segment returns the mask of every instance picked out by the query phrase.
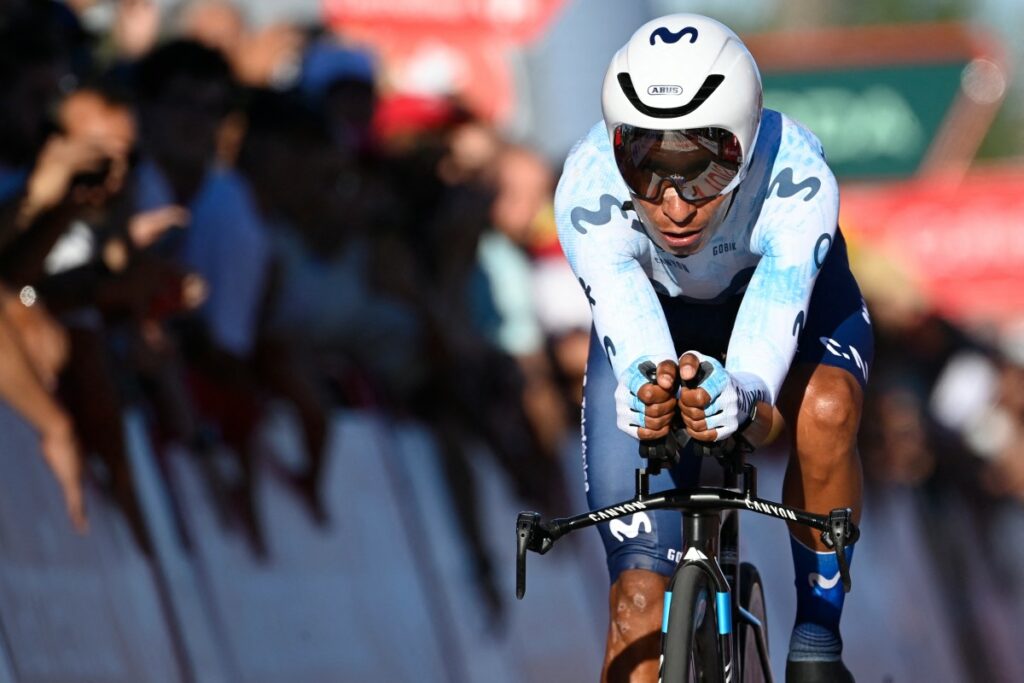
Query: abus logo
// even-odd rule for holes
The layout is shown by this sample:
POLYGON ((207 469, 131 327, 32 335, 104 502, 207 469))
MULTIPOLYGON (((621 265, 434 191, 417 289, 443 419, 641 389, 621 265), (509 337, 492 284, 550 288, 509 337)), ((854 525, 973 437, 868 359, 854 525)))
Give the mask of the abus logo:
POLYGON ((649 95, 681 95, 683 90, 681 86, 675 85, 652 85, 648 87, 647 91, 649 95))

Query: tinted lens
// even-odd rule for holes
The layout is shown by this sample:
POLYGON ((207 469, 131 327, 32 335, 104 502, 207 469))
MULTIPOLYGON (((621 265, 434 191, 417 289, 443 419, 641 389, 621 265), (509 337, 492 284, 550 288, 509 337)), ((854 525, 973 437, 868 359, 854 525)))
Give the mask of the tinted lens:
POLYGON ((738 142, 734 135, 725 129, 713 128, 673 131, 652 130, 622 125, 615 128, 613 140, 614 153, 619 170, 631 192, 640 198, 653 201, 659 199, 666 182, 674 186, 685 200, 692 201, 716 197, 736 177, 742 161, 738 142))

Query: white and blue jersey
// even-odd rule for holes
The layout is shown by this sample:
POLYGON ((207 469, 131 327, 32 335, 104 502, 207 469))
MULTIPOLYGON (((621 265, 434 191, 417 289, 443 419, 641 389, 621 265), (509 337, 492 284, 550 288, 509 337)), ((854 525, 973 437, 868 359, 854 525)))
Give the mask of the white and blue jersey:
POLYGON ((621 386, 633 394, 645 380, 635 369, 644 360, 658 361, 678 358, 658 296, 692 302, 719 303, 746 292, 729 342, 727 368, 731 374, 759 379, 769 401, 776 399, 797 347, 796 329, 801 328, 814 283, 833 241, 838 221, 838 188, 817 140, 806 128, 777 112, 765 110, 747 175, 734 194, 723 221, 704 248, 695 254, 680 258, 660 249, 647 235, 636 214, 621 207, 631 198, 616 166, 604 123, 597 123, 570 153, 556 193, 555 207, 561 245, 591 303, 595 327, 621 386))
MULTIPOLYGON (((765 109, 746 177, 727 201, 726 214, 699 253, 677 257, 657 247, 627 203, 632 199, 617 169, 604 123, 599 123, 571 150, 556 193, 555 210, 561 245, 590 302, 594 324, 584 395, 584 467, 588 500, 593 510, 633 497, 633 470, 643 465, 637 453, 636 426, 622 423, 623 402, 633 402, 627 409, 637 412, 635 393, 645 380, 636 367, 646 359, 658 363, 691 349, 724 359, 727 371, 760 397, 774 403, 794 362, 833 365, 848 371, 864 386, 873 351, 869 316, 849 268, 844 240, 837 227, 839 203, 837 185, 814 134, 781 113, 765 109)), ((681 536, 678 513, 641 513, 599 527, 606 547, 612 582, 624 568, 641 568, 672 574, 681 536)), ((693 484, 694 461, 686 458, 670 475, 677 485, 693 484)), ((651 483, 654 490, 670 487, 669 475, 651 483)))

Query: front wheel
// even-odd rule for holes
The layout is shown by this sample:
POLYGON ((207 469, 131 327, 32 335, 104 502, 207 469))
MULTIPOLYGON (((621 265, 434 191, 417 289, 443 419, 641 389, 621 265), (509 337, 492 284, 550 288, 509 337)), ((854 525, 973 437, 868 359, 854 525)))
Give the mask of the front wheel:
POLYGON ((740 567, 739 580, 739 606, 750 614, 760 624, 760 628, 740 615, 736 620, 742 683, 766 683, 773 679, 765 672, 768 665, 768 647, 766 611, 763 586, 757 569, 751 563, 742 563, 740 567))
POLYGON ((670 586, 672 595, 669 603, 668 626, 667 634, 663 634, 661 675, 660 680, 664 683, 724 683, 721 667, 716 613, 715 590, 710 576, 697 565, 690 564, 682 566, 676 573, 670 586))

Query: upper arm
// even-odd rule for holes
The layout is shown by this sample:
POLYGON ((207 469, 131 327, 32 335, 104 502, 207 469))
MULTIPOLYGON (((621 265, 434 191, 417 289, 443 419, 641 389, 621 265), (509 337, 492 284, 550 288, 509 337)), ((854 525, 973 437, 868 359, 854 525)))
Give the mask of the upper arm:
POLYGON ((639 381, 633 370, 640 361, 674 359, 675 352, 659 300, 642 262, 650 252, 649 241, 634 213, 624 208, 624 198, 629 197, 608 152, 584 140, 570 155, 556 192, 555 213, 561 246, 589 301, 597 334, 604 347, 617 378, 632 390, 639 381))
POLYGON ((775 163, 760 216, 751 238, 751 248, 762 256, 745 294, 730 341, 728 366, 731 371, 755 373, 765 381, 774 400, 777 396, 795 354, 798 338, 817 276, 832 244, 838 221, 838 186, 813 137, 801 128, 790 123, 787 135, 803 137, 802 145, 790 140, 788 154, 781 152, 775 163))

